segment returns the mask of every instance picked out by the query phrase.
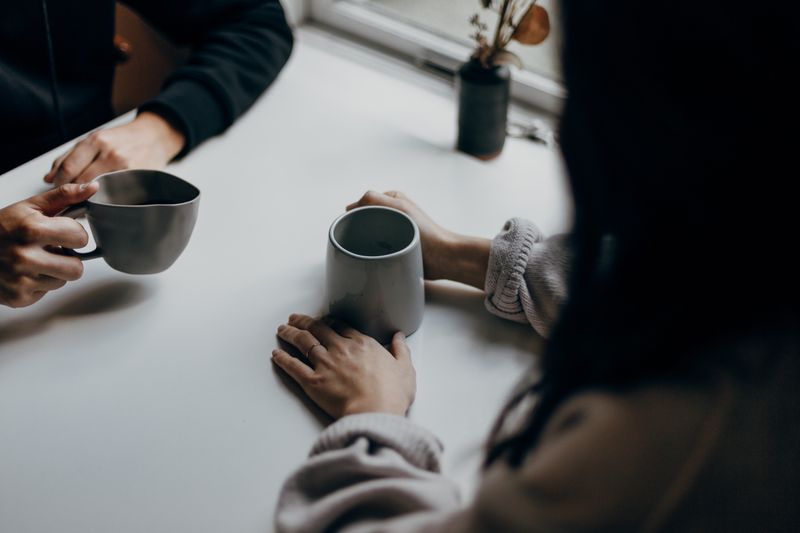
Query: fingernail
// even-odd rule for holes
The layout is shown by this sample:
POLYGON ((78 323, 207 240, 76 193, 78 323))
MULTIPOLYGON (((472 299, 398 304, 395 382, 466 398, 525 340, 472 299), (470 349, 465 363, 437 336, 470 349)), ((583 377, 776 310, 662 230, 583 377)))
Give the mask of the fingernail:
POLYGON ((79 189, 80 191, 84 191, 89 185, 89 183, 84 183, 80 185, 79 189))
POLYGON ((272 352, 272 356, 273 358, 277 356, 278 352, 277 350, 273 350, 272 352))
POLYGON ((400 331, 396 333, 397 338, 401 341, 405 341, 406 340, 406 336, 405 335, 402 331, 400 331))

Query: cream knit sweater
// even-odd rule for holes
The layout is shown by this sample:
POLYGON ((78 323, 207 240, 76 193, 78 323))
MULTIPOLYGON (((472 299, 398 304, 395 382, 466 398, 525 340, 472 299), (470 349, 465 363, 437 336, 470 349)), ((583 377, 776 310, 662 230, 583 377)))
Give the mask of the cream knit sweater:
MULTIPOLYGON (((720 420, 728 406, 727 396, 710 391, 652 385, 616 395, 590 390, 569 400, 554 413, 537 446, 520 467, 513 469, 500 460, 487 469, 474 501, 461 502, 455 485, 440 473, 441 444, 431 432, 402 417, 378 413, 346 416, 324 430, 312 448, 308 460, 285 482, 276 512, 276 529, 288 532, 345 531, 350 532, 481 531, 632 531, 657 529, 685 491, 717 434, 702 439, 704 428, 720 420)), ((565 237, 545 238, 531 222, 512 218, 492 243, 486 286, 486 307, 490 312, 508 319, 528 323, 546 337, 565 297, 565 280, 569 257, 565 237)))

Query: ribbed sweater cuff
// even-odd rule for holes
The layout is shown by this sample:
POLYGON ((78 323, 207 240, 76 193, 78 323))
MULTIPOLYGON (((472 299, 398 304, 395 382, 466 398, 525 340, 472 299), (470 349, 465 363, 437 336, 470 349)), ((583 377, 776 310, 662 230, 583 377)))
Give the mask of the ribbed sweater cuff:
POLYGON ((441 467, 440 460, 443 449, 442 444, 433 434, 404 417, 382 413, 363 413, 344 417, 328 427, 321 434, 312 448, 310 456, 346 447, 350 445, 359 438, 365 438, 379 446, 391 448, 399 453, 410 463, 419 468, 438 473, 441 467))
POLYGON ((491 245, 485 288, 486 297, 485 304, 489 311, 500 316, 520 322, 528 322, 520 301, 520 286, 524 281, 524 275, 532 249, 534 244, 542 240, 543 236, 539 229, 531 222, 521 218, 511 218, 505 225, 502 231, 496 236, 491 245))
POLYGON ((159 95, 144 104, 139 108, 139 112, 150 111, 158 114, 183 133, 185 137, 185 145, 182 151, 177 155, 176 159, 182 157, 203 141, 219 133, 225 129, 232 119, 228 117, 218 99, 202 84, 196 81, 188 79, 181 79, 168 84, 159 95))

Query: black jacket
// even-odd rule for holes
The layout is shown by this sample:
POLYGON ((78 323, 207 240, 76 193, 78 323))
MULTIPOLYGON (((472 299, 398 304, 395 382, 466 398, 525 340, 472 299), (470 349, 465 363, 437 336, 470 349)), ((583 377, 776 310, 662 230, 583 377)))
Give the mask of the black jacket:
MULTIPOLYGON (((28 0, 19 2, 0 2, 0 174, 107 121, 112 117, 111 94, 116 52, 113 44, 115 13, 115 0, 28 0)), ((189 45, 193 49, 188 61, 171 74, 159 95, 139 108, 160 113, 186 135, 186 146, 181 156, 204 140, 222 131, 244 112, 275 78, 289 57, 293 43, 292 34, 278 0, 125 0, 128 5, 178 45, 189 45)))

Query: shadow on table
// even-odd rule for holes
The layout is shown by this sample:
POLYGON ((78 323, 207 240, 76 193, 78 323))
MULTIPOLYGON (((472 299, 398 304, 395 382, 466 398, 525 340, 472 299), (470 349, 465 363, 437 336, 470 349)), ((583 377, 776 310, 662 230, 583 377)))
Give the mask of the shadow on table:
POLYGON ((154 291, 152 284, 143 281, 125 280, 116 280, 97 283, 73 295, 46 313, 28 316, 0 324, 0 344, 10 341, 34 335, 43 332, 54 322, 62 318, 75 317, 108 313, 136 305, 149 298, 154 291))
POLYGON ((506 320, 491 314, 486 308, 484 302, 484 293, 473 288, 456 286, 427 282, 425 287, 426 293, 426 306, 439 306, 448 308, 465 314, 469 320, 469 335, 479 335, 491 344, 505 344, 532 355, 541 354, 544 348, 545 340, 538 334, 529 325, 506 320))

